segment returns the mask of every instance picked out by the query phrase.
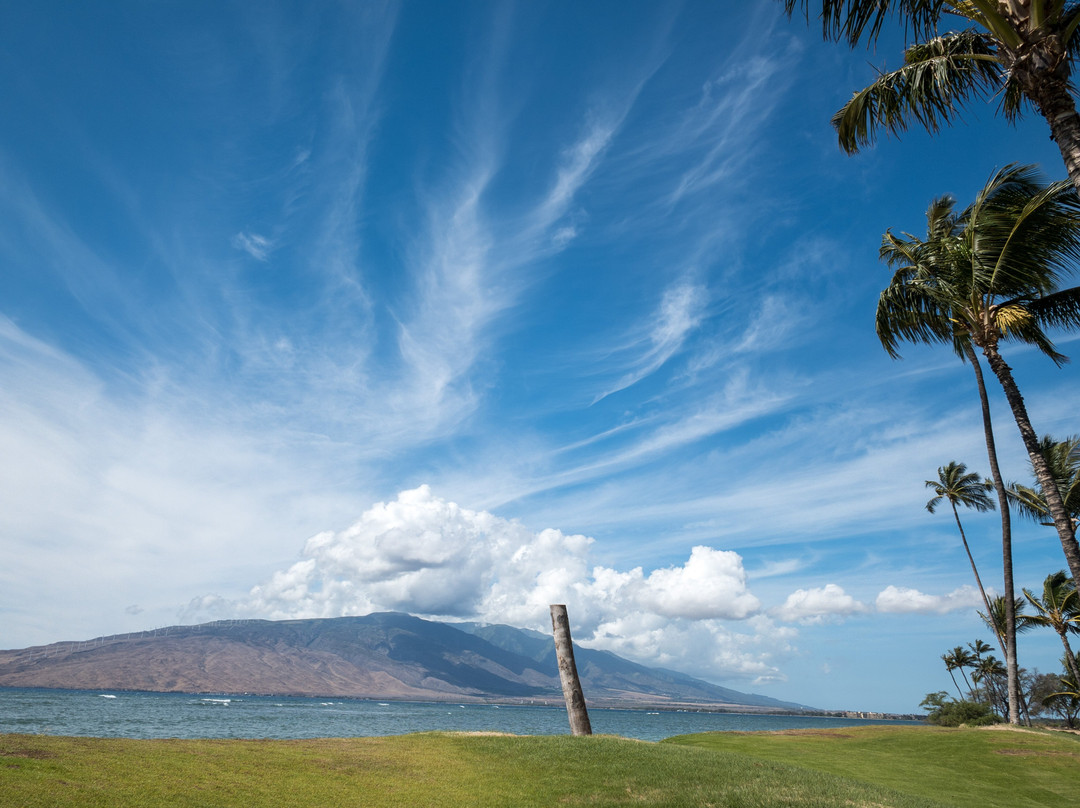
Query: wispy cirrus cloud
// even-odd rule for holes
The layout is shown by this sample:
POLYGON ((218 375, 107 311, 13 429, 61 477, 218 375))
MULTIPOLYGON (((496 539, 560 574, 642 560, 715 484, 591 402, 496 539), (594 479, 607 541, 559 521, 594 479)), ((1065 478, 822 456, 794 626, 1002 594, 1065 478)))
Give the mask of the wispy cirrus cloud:
POLYGON ((709 146, 692 165, 682 172, 666 200, 673 207, 688 196, 702 193, 737 176, 751 160, 754 151, 753 142, 748 136, 757 131, 769 118, 773 105, 780 100, 775 80, 784 67, 775 57, 756 56, 741 63, 730 63, 722 74, 706 84, 694 116, 686 121, 680 135, 695 143, 701 143, 707 136, 709 146))
MULTIPOLYGON (((514 308, 537 278, 538 263, 569 247, 581 232, 573 214, 582 190, 596 174, 649 76, 659 65, 660 59, 646 60, 630 80, 609 88, 602 103, 586 104, 576 138, 553 156, 540 193, 517 203, 511 211, 490 202, 511 152, 515 99, 506 100, 499 79, 507 52, 507 33, 511 25, 504 11, 476 61, 474 81, 455 117, 459 156, 442 177, 419 195, 426 223, 423 234, 409 242, 409 253, 416 270, 412 300, 397 313, 398 349, 408 370, 402 387, 429 411, 445 405, 461 419, 478 405, 476 372, 491 343, 491 331, 503 314, 514 308)), ((670 303, 672 327, 677 327, 677 302, 670 303)))
MULTIPOLYGON (((47 597, 65 636, 92 636, 132 624, 131 617, 163 624, 176 620, 175 603, 188 600, 182 593, 210 575, 223 580, 239 573, 246 578, 259 559, 291 557, 297 532, 344 516, 354 491, 365 486, 361 476, 342 476, 340 448, 326 447, 315 453, 294 436, 279 434, 273 442, 245 427, 242 415, 222 403, 212 412, 173 397, 170 390, 117 393, 115 381, 97 374, 83 362, 0 317, 0 371, 7 382, 0 388, 0 483, 15 506, 0 511, 0 532, 11 560, 0 574, 0 585, 17 601, 31 603, 34 597, 47 597), (316 484, 308 491, 297 486, 294 476, 299 468, 316 484), (145 573, 158 567, 170 570, 166 581, 145 573)), ((39 618, 28 616, 26 631, 39 618)))
POLYGON ((616 381, 614 385, 597 396, 593 404, 630 387, 663 367, 683 346, 686 340, 701 324, 708 301, 708 291, 700 285, 680 282, 669 287, 664 291, 658 308, 646 323, 642 333, 631 338, 627 344, 615 350, 615 358, 622 354, 639 354, 628 361, 632 368, 616 381))
POLYGON ((270 239, 255 233, 237 233, 233 239, 233 245, 249 255, 253 258, 259 261, 266 262, 273 245, 270 239))

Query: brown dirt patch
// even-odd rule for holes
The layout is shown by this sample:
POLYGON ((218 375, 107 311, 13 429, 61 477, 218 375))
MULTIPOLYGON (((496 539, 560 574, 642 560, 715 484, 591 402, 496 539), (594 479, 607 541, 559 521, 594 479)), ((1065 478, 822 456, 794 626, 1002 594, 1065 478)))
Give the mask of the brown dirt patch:
POLYGON ((776 736, 818 736, 842 739, 848 739, 855 736, 848 734, 840 733, 834 730, 810 729, 790 729, 782 730, 770 731, 766 733, 757 732, 751 733, 740 733, 745 734, 761 735, 766 734, 776 736))
POLYGON ((57 757, 56 753, 47 750, 26 748, 12 748, 8 749, 0 749, 0 757, 8 757, 30 759, 51 759, 57 757))

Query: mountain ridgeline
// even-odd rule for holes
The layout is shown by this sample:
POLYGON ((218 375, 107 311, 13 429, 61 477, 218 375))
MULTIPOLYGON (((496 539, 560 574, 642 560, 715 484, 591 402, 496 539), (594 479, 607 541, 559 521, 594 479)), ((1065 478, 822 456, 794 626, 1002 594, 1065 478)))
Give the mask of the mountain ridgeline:
MULTIPOLYGON (((518 701, 534 703, 562 702, 553 639, 541 633, 499 625, 438 623, 395 612, 358 617, 276 621, 255 620, 223 621, 0 652, 0 686, 217 693, 247 693, 435 701, 518 701)), ((608 652, 575 647, 576 659, 587 701, 598 706, 700 706, 759 711, 806 711, 812 708, 716 686, 680 673, 639 665, 608 652)))

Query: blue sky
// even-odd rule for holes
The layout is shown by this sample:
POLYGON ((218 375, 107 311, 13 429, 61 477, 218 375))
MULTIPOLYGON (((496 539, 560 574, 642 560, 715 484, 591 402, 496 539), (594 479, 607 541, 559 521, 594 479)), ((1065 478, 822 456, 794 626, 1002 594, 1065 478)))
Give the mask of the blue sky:
MULTIPOLYGON (((875 298, 889 277, 876 252, 886 228, 922 233, 924 208, 945 192, 965 204, 996 168, 1035 162, 1054 180, 1065 173, 1041 118, 1010 127, 985 105, 936 138, 914 131, 852 158, 840 153, 828 120, 878 66, 899 63, 901 37, 892 32, 870 53, 820 41, 817 28, 783 18, 779 3, 123 3, 74 5, 45 2, 5 8, 0 33, 0 380, 0 646, 15 647, 227 617, 331 616, 387 609, 545 629, 549 602, 568 603, 577 641, 742 689, 827 708, 914 711, 925 693, 951 686, 938 657, 955 645, 991 635, 975 616, 971 577, 949 513, 927 514, 925 481, 950 459, 987 471, 972 375, 945 349, 912 348, 893 362, 872 333, 875 298)), ((1014 348, 1007 352, 1039 431, 1075 434, 1076 372, 1014 348)), ((1015 535, 1018 584, 1035 588, 1064 562, 1053 530, 1020 524, 1015 535)), ((965 517, 984 580, 1001 591, 995 516, 965 517)), ((1005 476, 1027 481, 1027 462, 1001 396, 994 398, 1005 476)), ((1023 636, 1021 664, 1056 670, 1056 637, 1023 636)))

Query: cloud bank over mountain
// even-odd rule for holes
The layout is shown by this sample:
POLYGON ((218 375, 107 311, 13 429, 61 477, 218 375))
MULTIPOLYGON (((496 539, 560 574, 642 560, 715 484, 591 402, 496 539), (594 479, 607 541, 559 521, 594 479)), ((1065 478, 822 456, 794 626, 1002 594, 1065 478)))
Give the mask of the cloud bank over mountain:
MULTIPOLYGON (((593 538, 549 528, 535 532, 517 522, 441 499, 425 485, 371 506, 353 525, 339 532, 325 531, 311 537, 303 547, 301 559, 253 587, 245 597, 232 600, 210 595, 194 599, 187 609, 186 619, 250 616, 277 619, 353 616, 393 610, 439 619, 477 620, 548 631, 550 603, 567 603, 577 640, 585 645, 715 678, 749 678, 762 682, 783 677, 776 661, 794 652, 799 630, 788 624, 808 625, 873 611, 835 584, 792 592, 781 606, 769 609, 751 591, 740 554, 699 544, 682 564, 646 571, 640 566, 624 571, 590 562, 593 538)), ((941 597, 890 586, 877 597, 880 612, 943 612, 972 606, 970 587, 941 597)))

